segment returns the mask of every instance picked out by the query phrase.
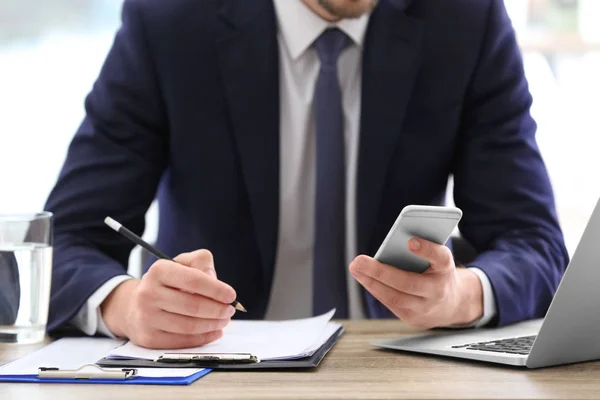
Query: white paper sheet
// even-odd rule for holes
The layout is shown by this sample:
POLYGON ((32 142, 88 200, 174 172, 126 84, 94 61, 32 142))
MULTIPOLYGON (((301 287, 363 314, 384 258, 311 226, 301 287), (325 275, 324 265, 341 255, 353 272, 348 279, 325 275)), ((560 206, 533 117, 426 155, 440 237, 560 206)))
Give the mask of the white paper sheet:
MULTIPOLYGON (((111 351, 109 357, 121 357, 154 360, 166 352, 189 353, 250 353, 258 357, 262 360, 277 359, 286 359, 297 358, 318 345, 319 339, 323 338, 328 323, 336 311, 332 310, 320 316, 303 319, 280 321, 242 321, 234 320, 225 328, 223 338, 202 347, 172 350, 162 349, 158 350, 142 348, 130 342, 111 351)), ((325 342, 330 335, 320 343, 325 342)))
MULTIPOLYGON (((38 367, 51 367, 63 369, 76 370, 87 364, 93 364, 105 356, 116 347, 122 345, 125 341, 100 338, 63 338, 5 365, 0 367, 0 375, 38 375, 38 367)), ((138 376, 149 377, 187 377, 200 371, 203 369, 147 368, 137 368, 138 376)), ((110 370, 119 368, 102 368, 110 370)))
MULTIPOLYGON (((319 337, 315 340, 311 346, 295 356, 291 357, 286 357, 282 359, 290 359, 301 358, 311 356, 321 348, 323 344, 327 342, 331 337, 341 326, 340 324, 329 321, 319 337)), ((272 358, 272 360, 277 360, 281 358, 272 358)))

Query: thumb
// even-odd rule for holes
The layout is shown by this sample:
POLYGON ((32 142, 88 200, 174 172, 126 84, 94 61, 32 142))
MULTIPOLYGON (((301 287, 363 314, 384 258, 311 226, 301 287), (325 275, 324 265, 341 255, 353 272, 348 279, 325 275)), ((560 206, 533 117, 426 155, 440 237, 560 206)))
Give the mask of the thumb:
POLYGON ((174 261, 183 265, 199 270, 216 279, 217 279, 216 269, 215 271, 213 256, 209 250, 204 249, 200 249, 192 252, 187 253, 183 253, 174 258, 174 261))
POLYGON ((452 253, 448 247, 426 240, 418 238, 411 238, 409 241, 409 248, 412 253, 426 260, 430 263, 429 273, 450 273, 455 267, 452 253))

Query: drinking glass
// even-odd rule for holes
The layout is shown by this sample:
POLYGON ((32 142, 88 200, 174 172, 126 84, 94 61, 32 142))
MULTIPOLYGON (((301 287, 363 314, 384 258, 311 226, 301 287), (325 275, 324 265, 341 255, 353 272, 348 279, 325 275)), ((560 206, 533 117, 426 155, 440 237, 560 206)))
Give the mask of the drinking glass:
POLYGON ((8 343, 36 343, 44 339, 47 322, 50 294, 52 263, 53 215, 49 211, 40 213, 13 215, 0 215, 0 342, 8 343))

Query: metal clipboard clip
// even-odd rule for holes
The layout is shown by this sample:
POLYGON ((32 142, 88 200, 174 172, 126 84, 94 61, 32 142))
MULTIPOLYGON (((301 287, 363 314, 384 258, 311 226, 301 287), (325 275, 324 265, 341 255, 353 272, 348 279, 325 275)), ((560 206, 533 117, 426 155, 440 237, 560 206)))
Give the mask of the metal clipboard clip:
POLYGON ((42 367, 38 368, 38 378, 43 379, 75 379, 79 380, 96 379, 110 379, 123 380, 132 379, 137 376, 137 369, 127 368, 116 370, 110 370, 104 369, 94 364, 86 364, 76 370, 62 370, 58 368, 48 367, 42 367))
POLYGON ((219 364, 239 364, 256 363, 260 362, 259 358, 249 353, 165 353, 157 358, 154 362, 179 364, 184 363, 192 363, 200 365, 219 364))

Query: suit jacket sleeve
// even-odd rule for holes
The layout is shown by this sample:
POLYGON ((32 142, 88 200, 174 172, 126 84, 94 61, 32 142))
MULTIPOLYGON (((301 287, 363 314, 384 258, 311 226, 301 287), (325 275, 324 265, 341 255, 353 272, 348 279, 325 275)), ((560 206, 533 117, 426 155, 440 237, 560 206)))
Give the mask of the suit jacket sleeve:
POLYGON ((139 234, 143 233, 146 212, 154 197, 167 161, 167 124, 151 53, 146 45, 144 34, 143 17, 134 0, 128 0, 124 3, 121 27, 116 36, 99 76, 85 102, 86 116, 72 142, 58 180, 47 201, 46 209, 54 213, 54 250, 52 284, 48 330, 54 330, 72 319, 91 294, 112 277, 125 274, 130 253, 133 244, 105 226, 103 221, 106 216, 111 216, 139 234))
POLYGON ((544 316, 568 262, 568 256, 556 215, 553 194, 546 168, 535 139, 536 125, 530 114, 532 100, 525 77, 520 53, 511 23, 501 0, 491 0, 486 31, 482 41, 480 55, 467 92, 454 172, 455 203, 464 210, 464 217, 459 227, 463 236, 475 247, 479 255, 469 266, 480 268, 490 279, 497 306, 497 316, 491 323, 501 325, 544 316))

